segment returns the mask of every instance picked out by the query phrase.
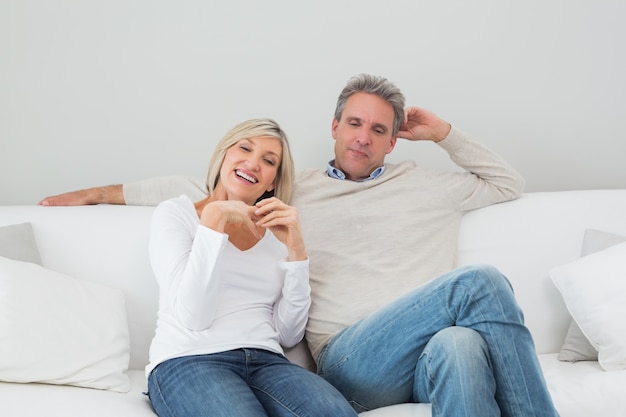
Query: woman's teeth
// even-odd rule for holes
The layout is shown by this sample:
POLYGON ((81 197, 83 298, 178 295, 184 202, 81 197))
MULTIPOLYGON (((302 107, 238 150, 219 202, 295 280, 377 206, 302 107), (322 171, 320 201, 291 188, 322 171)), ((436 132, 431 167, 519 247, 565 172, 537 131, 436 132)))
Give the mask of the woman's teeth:
POLYGON ((235 171, 235 172, 237 176, 238 176, 252 183, 256 183, 257 181, 256 179, 238 170, 235 171))

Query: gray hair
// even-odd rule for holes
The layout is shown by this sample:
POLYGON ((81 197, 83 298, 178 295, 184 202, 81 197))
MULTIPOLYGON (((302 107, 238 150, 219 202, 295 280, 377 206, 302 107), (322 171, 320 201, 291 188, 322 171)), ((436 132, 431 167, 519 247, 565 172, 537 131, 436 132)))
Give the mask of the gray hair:
POLYGON ((404 113, 405 99, 399 88, 394 84, 383 77, 369 74, 360 74, 350 79, 340 94, 338 98, 334 117, 337 121, 341 121, 342 112, 349 97, 356 93, 362 92, 376 95, 386 101, 392 106, 394 113, 394 121, 392 135, 396 136, 404 121, 404 113))

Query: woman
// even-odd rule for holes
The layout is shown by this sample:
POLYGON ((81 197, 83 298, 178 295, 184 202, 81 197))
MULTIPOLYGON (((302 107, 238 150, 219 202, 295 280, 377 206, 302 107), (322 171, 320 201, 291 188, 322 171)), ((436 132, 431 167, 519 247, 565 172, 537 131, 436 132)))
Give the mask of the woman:
POLYGON ((154 212, 150 245, 151 262, 160 287, 160 302, 157 329, 150 350, 150 363, 147 367, 149 398, 157 414, 162 417, 241 416, 356 416, 355 412, 338 391, 316 374, 289 362, 284 356, 281 346, 291 347, 302 339, 310 305, 310 289, 308 281, 308 260, 296 210, 285 203, 291 196, 294 168, 286 136, 274 121, 267 119, 253 119, 237 125, 221 140, 211 160, 207 181, 209 197, 194 203, 185 195, 161 203, 154 212))

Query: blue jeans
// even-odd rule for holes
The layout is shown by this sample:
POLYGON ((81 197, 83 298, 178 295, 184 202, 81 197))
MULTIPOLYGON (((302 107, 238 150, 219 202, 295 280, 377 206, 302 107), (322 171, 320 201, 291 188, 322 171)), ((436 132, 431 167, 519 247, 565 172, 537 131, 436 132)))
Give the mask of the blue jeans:
POLYGON ((156 413, 161 417, 209 417, 301 416, 305 417, 330 416, 345 416, 356 417, 356 413, 342 395, 331 385, 316 374, 288 361, 284 356, 263 350, 255 349, 240 349, 214 354, 181 357, 168 360, 158 365, 150 374, 148 380, 149 398, 156 413))
POLYGON ((323 350, 318 359, 318 373, 340 390, 358 412, 393 404, 411 402, 432 403, 432 416, 502 416, 509 417, 558 416, 546 386, 530 333, 523 323, 523 315, 507 279, 495 268, 483 265, 460 268, 444 275, 414 290, 339 333, 323 350))

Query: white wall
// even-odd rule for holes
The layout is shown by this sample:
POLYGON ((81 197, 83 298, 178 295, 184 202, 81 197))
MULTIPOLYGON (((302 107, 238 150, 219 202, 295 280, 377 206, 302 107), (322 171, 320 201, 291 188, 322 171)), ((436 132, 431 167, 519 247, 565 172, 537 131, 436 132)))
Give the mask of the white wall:
MULTIPOLYGON (((33 204, 45 196, 79 188, 172 174, 204 175, 215 142, 234 124, 249 117, 272 117, 279 121, 291 138, 298 168, 324 166, 333 151, 330 128, 336 97, 349 77, 362 71, 384 75, 403 89, 409 104, 428 108, 500 152, 528 178, 528 191, 626 187, 626 136, 622 130, 626 104, 625 2, 604 0, 449 1, 389 0, 244 1, 170 0, 0 0, 0 204, 33 204)), ((432 144, 401 142, 389 159, 413 158, 424 164, 451 167, 446 155, 432 144)))

